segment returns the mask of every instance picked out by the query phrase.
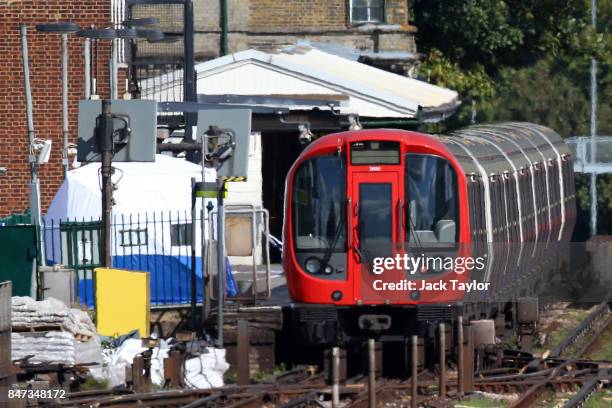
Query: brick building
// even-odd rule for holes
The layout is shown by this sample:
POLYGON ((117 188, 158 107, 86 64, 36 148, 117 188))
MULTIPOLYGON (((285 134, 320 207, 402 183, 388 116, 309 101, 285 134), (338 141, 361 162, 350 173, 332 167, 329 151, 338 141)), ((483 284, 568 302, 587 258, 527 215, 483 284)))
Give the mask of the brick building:
MULTIPOLYGON (((268 52, 295 43, 299 40, 340 45, 357 50, 365 62, 406 75, 414 64, 416 56, 415 27, 409 24, 408 0, 193 0, 196 60, 202 61, 218 57, 224 53, 255 49, 268 52), (227 18, 223 18, 222 8, 225 3, 227 18)), ((160 28, 167 32, 177 32, 182 29, 180 13, 173 12, 171 8, 161 12, 153 6, 136 6, 132 17, 158 16, 161 21, 160 28)), ((158 44, 142 44, 138 51, 141 57, 171 55, 177 52, 177 47, 172 45, 162 47, 158 44)))
MULTIPOLYGON (((29 27, 28 34, 30 65, 30 78, 32 89, 35 131, 37 138, 52 140, 52 150, 49 162, 40 166, 38 172, 41 185, 41 202, 43 210, 47 208, 63 179, 61 152, 62 144, 61 88, 60 36, 56 34, 37 33, 34 27, 37 23, 71 21, 83 27, 95 26, 104 28, 110 24, 110 4, 108 0, 9 0, 0 2, 0 126, 4 131, 4 136, 0 138, 0 167, 6 168, 6 173, 0 176, 0 216, 23 211, 28 208, 28 184, 30 180, 30 170, 28 162, 28 139, 19 25, 23 23, 29 27)), ((76 142, 76 131, 77 105, 84 92, 83 56, 82 39, 70 34, 69 39, 69 90, 70 140, 76 142)), ((97 54, 97 72, 98 88, 103 96, 108 88, 108 71, 109 47, 100 43, 97 54)))
MULTIPOLYGON (((45 22, 70 21, 85 27, 107 27, 123 18, 124 0, 45 0, 9 0, 0 2, 0 124, 7 136, 0 138, 0 168, 6 168, 6 174, 0 174, 0 217, 28 209, 28 184, 30 177, 28 158, 28 144, 19 25, 23 23, 29 26, 28 34, 35 131, 37 138, 52 140, 52 152, 48 163, 39 166, 38 173, 41 185, 41 206, 44 213, 62 181, 61 147, 62 143, 60 36, 55 34, 36 33, 35 24, 45 22)), ((356 50, 361 61, 406 75, 415 64, 416 47, 414 40, 415 28, 409 24, 407 0, 193 0, 194 10, 195 54, 197 62, 212 59, 226 52, 234 52, 252 48, 269 51, 303 40, 340 45, 356 50), (227 19, 222 18, 225 6, 227 19)), ((75 142, 78 101, 84 93, 83 50, 81 38, 69 35, 69 88, 70 142, 75 142)), ((161 21, 159 28, 168 33, 182 31, 182 14, 175 8, 156 15, 154 6, 141 6, 131 18, 158 16, 161 21)), ((99 93, 103 97, 108 95, 108 64, 110 53, 108 43, 99 42, 93 62, 99 93)), ((151 44, 139 41, 138 56, 167 56, 182 52, 181 46, 173 43, 151 44)))

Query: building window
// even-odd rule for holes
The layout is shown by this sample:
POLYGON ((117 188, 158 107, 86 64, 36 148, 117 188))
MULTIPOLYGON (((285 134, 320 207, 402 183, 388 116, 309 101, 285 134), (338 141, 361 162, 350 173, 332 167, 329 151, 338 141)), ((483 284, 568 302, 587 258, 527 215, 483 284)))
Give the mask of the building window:
POLYGON ((191 224, 171 224, 171 228, 170 232, 171 236, 171 246, 184 246, 191 245, 191 235, 192 231, 191 224))
POLYGON ((146 228, 142 229, 129 229, 121 231, 121 246, 126 247, 147 245, 147 232, 146 228))
POLYGON ((385 7, 384 0, 350 0, 350 19, 352 24, 365 23, 383 23, 385 19, 384 16, 385 7))

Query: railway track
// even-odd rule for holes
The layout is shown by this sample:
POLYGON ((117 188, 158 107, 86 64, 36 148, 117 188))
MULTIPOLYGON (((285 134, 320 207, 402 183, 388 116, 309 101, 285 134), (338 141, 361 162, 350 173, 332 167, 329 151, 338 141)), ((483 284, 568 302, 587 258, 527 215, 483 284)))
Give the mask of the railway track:
MULTIPOLYGON (((571 331, 549 355, 553 359, 567 355, 574 359, 582 358, 590 352, 600 336, 612 325, 612 315, 610 311, 610 293, 575 329, 571 331)), ((586 372, 583 381, 579 381, 574 384, 581 387, 577 393, 563 406, 569 408, 582 406, 598 388, 609 385, 612 371, 609 366, 601 367, 597 364, 597 370, 593 369, 586 372)), ((556 384, 572 371, 567 369, 575 360, 570 360, 552 369, 549 376, 532 385, 511 407, 520 408, 531 406, 556 384)), ((526 367, 539 369, 546 366, 548 359, 536 359, 526 367)), ((562 389, 558 391, 574 391, 562 389)))
MULTIPOLYGON (((492 369, 482 368, 474 374, 473 389, 487 393, 520 395, 510 406, 516 408, 533 406, 545 395, 557 393, 575 393, 565 404, 567 408, 580 406, 600 388, 609 386, 612 379, 612 361, 594 361, 586 358, 596 343, 596 339, 610 327, 612 319, 607 299, 599 305, 551 352, 540 358, 514 350, 503 350, 501 360, 504 366, 492 369)), ((97 407, 170 407, 205 408, 228 407, 236 408, 251 407, 331 407, 333 387, 326 379, 326 373, 317 373, 310 367, 299 367, 274 376, 266 383, 253 384, 241 386, 231 385, 220 388, 201 390, 176 390, 136 393, 127 389, 108 391, 92 391, 71 393, 66 400, 47 402, 40 405, 51 406, 97 407)), ((343 408, 359 408, 372 406, 371 401, 376 401, 376 406, 384 406, 389 401, 395 406, 412 406, 412 381, 410 377, 397 379, 377 377, 372 384, 367 372, 344 381, 338 388, 338 397, 343 408)), ((460 397, 459 380, 456 372, 445 378, 445 394, 440 398, 438 373, 424 370, 418 373, 416 403, 420 406, 443 406, 445 401, 460 397)))
MULTIPOLYGON (((253 407, 329 407, 333 388, 326 383, 322 374, 311 375, 306 367, 281 374, 282 381, 277 383, 234 386, 203 390, 179 390, 144 393, 130 393, 125 389, 113 391, 72 393, 67 400, 44 404, 49 406, 100 407, 168 407, 205 408, 228 407, 236 408, 253 407)), ((474 388, 479 391, 500 394, 523 394, 523 398, 515 403, 513 407, 530 406, 534 401, 528 395, 538 395, 538 391, 544 383, 547 390, 558 392, 569 392, 582 387, 572 401, 577 401, 568 407, 577 406, 602 384, 608 384, 612 378, 612 361, 565 360, 558 358, 542 359, 543 369, 534 372, 505 374, 493 373, 479 376, 474 382, 474 388)), ((375 389, 375 398, 379 407, 386 402, 393 402, 398 406, 411 406, 411 378, 406 380, 378 378, 375 389)), ((369 395, 368 378, 362 375, 346 381, 338 390, 344 408, 364 408, 369 406, 369 395)), ((433 405, 440 399, 437 390, 438 383, 433 373, 422 371, 419 375, 417 405, 433 405)), ((449 376, 446 398, 457 398, 457 376, 449 376)))

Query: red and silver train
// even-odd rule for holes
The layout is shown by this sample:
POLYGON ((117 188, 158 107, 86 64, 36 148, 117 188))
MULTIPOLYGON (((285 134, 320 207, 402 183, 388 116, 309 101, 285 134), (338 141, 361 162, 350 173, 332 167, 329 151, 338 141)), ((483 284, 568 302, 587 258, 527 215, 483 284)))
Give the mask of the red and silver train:
POLYGON ((505 327, 515 324, 517 299, 528 297, 558 269, 563 249, 561 245, 570 239, 576 216, 573 166, 570 152, 558 134, 548 128, 528 123, 504 123, 495 125, 471 127, 446 136, 438 136, 408 131, 383 129, 350 131, 324 136, 311 143, 292 166, 286 181, 283 263, 292 305, 286 312, 285 321, 297 340, 313 345, 344 345, 375 337, 382 341, 404 340, 409 335, 431 336, 435 322, 452 322, 460 314, 467 320, 484 318, 502 320, 505 327))

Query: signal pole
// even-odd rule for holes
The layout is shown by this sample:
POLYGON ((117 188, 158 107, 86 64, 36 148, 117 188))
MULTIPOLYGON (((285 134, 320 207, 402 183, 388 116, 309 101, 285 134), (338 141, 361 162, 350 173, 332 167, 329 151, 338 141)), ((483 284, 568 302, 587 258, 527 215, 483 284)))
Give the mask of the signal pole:
MULTIPOLYGON (((590 159, 592 165, 596 162, 597 144, 596 145, 597 137, 597 62, 594 56, 591 60, 591 116, 590 121, 591 143, 591 152, 590 159)), ((591 206, 591 236, 597 235, 597 173, 593 171, 591 174, 590 186, 591 206)), ((597 10, 597 0, 591 0, 591 10, 592 26, 596 32, 597 10)))
POLYGON ((96 127, 97 136, 101 154, 102 196, 102 216, 104 236, 103 245, 103 266, 108 267, 112 267, 111 256, 111 216, 113 197, 113 189, 111 177, 112 173, 113 139, 113 120, 111 112, 111 102, 108 100, 102 100, 102 113, 98 117, 96 127))
POLYGON ((225 260, 224 221, 224 201, 223 199, 225 184, 223 180, 218 177, 217 184, 218 195, 217 198, 217 299, 218 303, 217 308, 217 321, 218 333, 217 337, 218 343, 218 347, 223 348, 223 307, 224 303, 226 267, 225 260))
POLYGON ((29 143, 28 147, 29 149, 28 160, 30 167, 31 180, 29 184, 29 205, 31 220, 32 224, 36 226, 37 240, 39 243, 37 247, 39 252, 40 262, 42 266, 46 265, 43 241, 43 232, 41 226, 40 193, 40 186, 37 174, 37 166, 34 148, 35 138, 35 134, 33 116, 33 105, 30 81, 29 62, 27 35, 27 26, 21 23, 20 28, 20 32, 22 51, 25 100, 26 98, 26 110, 28 133, 29 143))

